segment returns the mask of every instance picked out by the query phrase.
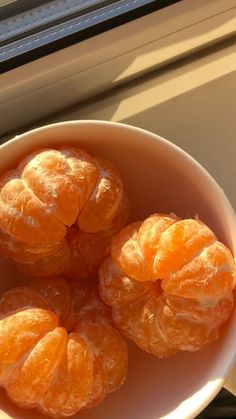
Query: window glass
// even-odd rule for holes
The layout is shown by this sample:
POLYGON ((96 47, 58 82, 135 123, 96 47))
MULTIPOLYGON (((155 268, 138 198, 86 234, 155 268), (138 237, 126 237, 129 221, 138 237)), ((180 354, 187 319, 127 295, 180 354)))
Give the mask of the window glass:
POLYGON ((50 1, 40 0, 0 0, 0 65, 3 64, 3 71, 10 69, 65 47, 81 41, 87 38, 152 12, 171 5, 182 0, 64 0, 56 0, 50 1))

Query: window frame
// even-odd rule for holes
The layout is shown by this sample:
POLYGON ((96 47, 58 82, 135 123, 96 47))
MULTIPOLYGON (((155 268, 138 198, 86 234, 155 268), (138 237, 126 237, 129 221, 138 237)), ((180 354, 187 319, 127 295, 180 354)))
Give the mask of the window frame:
MULTIPOLYGON (((57 8, 56 3, 61 0, 55 0, 41 5, 25 12, 14 16, 15 21, 19 20, 17 29, 8 40, 0 42, 0 71, 5 72, 61 49, 70 46, 123 24, 155 11, 165 8, 183 0, 104 0, 104 2, 93 5, 87 0, 88 5, 85 10, 81 10, 78 4, 71 8, 71 12, 60 19, 52 20, 48 12, 55 2, 54 13, 56 17, 57 8), (19 29, 24 23, 24 18, 27 13, 33 16, 27 20, 28 29, 19 34, 19 29), (36 25, 31 27, 30 22, 37 22, 37 13, 43 13, 43 24, 38 26, 36 25)), ((10 27, 12 17, 10 17, 1 23, 7 27, 10 27)))
POLYGON ((230 0, 206 0, 203 5, 197 0, 184 0, 160 11, 152 13, 76 44, 16 68, 3 74, 0 78, 0 110, 1 118, 0 135, 19 130, 22 126, 26 126, 49 115, 93 98, 99 94, 116 88, 146 74, 151 71, 156 71, 161 67, 232 36, 235 31, 235 11, 234 2, 230 0))

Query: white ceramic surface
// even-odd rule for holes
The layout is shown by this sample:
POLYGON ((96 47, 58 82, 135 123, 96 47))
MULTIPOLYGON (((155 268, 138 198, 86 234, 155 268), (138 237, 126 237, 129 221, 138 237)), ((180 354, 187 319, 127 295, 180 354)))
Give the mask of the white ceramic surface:
MULTIPOLYGON (((131 220, 142 219, 154 212, 173 212, 182 217, 195 216, 196 214, 212 228, 220 240, 230 247, 234 255, 236 254, 236 220, 233 210, 222 190, 204 169, 187 154, 172 144, 154 134, 127 125, 98 121, 74 121, 43 127, 14 138, 0 147, 0 172, 13 167, 23 155, 38 148, 68 144, 84 148, 93 154, 108 158, 116 164, 122 175, 127 192, 132 204, 131 220)), ((194 418, 214 397, 223 385, 233 366, 236 353, 236 309, 220 339, 215 343, 196 353, 182 353, 168 359, 160 360, 143 352, 130 344, 129 371, 126 383, 120 390, 111 395, 95 410, 82 412, 74 417, 84 419, 181 419, 194 418)), ((26 411, 16 408, 7 398, 3 390, 0 393, 0 418, 37 419, 45 417, 34 411, 26 411)), ((26 279, 16 271, 11 262, 0 257, 0 291, 2 292, 15 284, 24 283, 26 279)))

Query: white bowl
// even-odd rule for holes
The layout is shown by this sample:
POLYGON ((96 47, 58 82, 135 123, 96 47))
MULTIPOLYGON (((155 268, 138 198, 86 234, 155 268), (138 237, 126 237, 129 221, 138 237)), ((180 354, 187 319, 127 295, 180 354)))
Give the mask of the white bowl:
MULTIPOLYGON (((228 245, 235 256, 236 250, 236 220, 232 208, 222 190, 208 173, 193 159, 186 153, 171 143, 156 135, 140 129, 126 125, 102 121, 73 121, 46 126, 23 134, 4 144, 0 148, 1 173, 15 166, 20 158, 34 149, 68 144, 83 148, 95 155, 106 157, 115 163, 120 170, 132 207, 131 220, 143 219, 154 212, 173 212, 182 217, 194 217, 196 214, 211 227, 221 241, 228 245)), ((162 360, 146 353, 131 344, 129 358, 129 370, 126 384, 119 390, 110 396, 95 410, 80 412, 74 417, 84 419, 181 419, 194 418, 214 397, 222 387, 233 365, 236 352, 236 310, 220 339, 215 343, 196 353, 182 353, 170 358, 162 360)), ((12 263, 2 257, 0 261, 0 292, 25 281, 24 276, 16 271, 12 263)), ((29 418, 36 419, 45 417, 35 411, 25 411, 14 406, 7 398, 3 390, 0 393, 0 418, 29 418)))

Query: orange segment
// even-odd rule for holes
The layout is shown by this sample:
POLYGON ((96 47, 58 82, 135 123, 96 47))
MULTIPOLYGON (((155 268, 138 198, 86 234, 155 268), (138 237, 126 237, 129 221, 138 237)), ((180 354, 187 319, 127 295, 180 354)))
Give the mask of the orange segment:
POLYGON ((89 409, 95 407, 105 398, 108 380, 107 372, 103 367, 101 361, 97 358, 94 359, 93 370, 93 380, 89 395, 83 408, 89 409))
POLYGON ((129 201, 125 195, 123 195, 118 208, 116 214, 115 218, 112 221, 107 231, 111 236, 120 231, 126 224, 127 223, 130 211, 130 205, 129 201))
POLYGON ((163 310, 163 314, 160 319, 160 323, 163 330, 164 330, 168 340, 174 344, 181 350, 195 351, 202 348, 205 345, 217 339, 219 333, 219 329, 212 321, 208 321, 200 320, 190 316, 189 313, 175 313, 171 308, 166 305, 163 310))
POLYGON ((204 297, 223 295, 235 288, 235 265, 231 254, 227 248, 222 244, 216 241, 215 243, 207 247, 196 257, 181 269, 162 281, 162 287, 167 293, 184 297, 199 299, 199 301, 204 303, 204 297))
POLYGON ((114 391, 122 385, 126 377, 128 357, 127 352, 127 348, 124 341, 118 331, 108 325, 100 324, 84 324, 79 329, 80 335, 85 339, 93 353, 101 362, 102 367, 107 373, 108 380, 107 387, 107 391, 110 392, 114 391))
POLYGON ((98 177, 98 168, 97 168, 93 158, 87 153, 83 150, 78 149, 71 147, 64 148, 60 148, 61 154, 66 158, 69 169, 68 175, 74 183, 78 192, 79 198, 79 211, 83 208, 88 199, 92 192, 96 184, 98 177))
POLYGON ((112 239, 111 248, 111 256, 116 265, 122 270, 129 276, 139 281, 149 281, 152 279, 152 275, 151 271, 145 262, 139 250, 137 240, 139 229, 142 223, 138 222, 139 223, 134 223, 125 228, 112 239))
POLYGON ((65 326, 68 330, 71 330, 80 311, 86 304, 88 300, 90 295, 94 288, 91 282, 85 281, 75 281, 68 283, 68 284, 70 292, 70 309, 66 318, 64 322, 65 326))
POLYGON ((38 308, 49 309, 50 307, 46 299, 38 292, 28 287, 22 287, 13 288, 8 291, 1 297, 0 302, 0 313, 3 314, 30 308, 38 308))
POLYGON ((60 363, 66 349, 67 341, 67 331, 63 328, 57 327, 52 332, 48 332, 35 346, 21 366, 16 369, 11 376, 6 388, 9 397, 15 402, 22 407, 29 408, 35 407, 39 404, 42 397, 53 378, 57 367, 60 363))
POLYGON ((84 260, 82 255, 74 247, 72 254, 71 262, 70 263, 65 272, 66 278, 74 280, 87 278, 91 275, 90 269, 86 264, 84 260))
POLYGON ((142 349, 159 357, 166 357, 174 354, 178 351, 178 347, 168 340, 160 324, 160 318, 165 302, 162 295, 155 294, 151 293, 151 296, 146 295, 145 297, 134 302, 123 306, 117 306, 113 307, 113 318, 115 322, 122 331, 142 349))
POLYGON ((80 311, 77 314, 74 319, 74 325, 73 327, 75 331, 83 324, 97 323, 112 324, 110 308, 104 304, 98 296, 97 290, 91 290, 90 294, 84 305, 80 307, 80 311))
POLYGON ((70 333, 66 352, 64 352, 64 356, 58 367, 55 375, 43 397, 40 407, 44 413, 48 414, 54 417, 67 416, 77 413, 83 406, 90 392, 93 376, 93 358, 85 341, 75 333, 70 333))
POLYGON ((78 235, 78 239, 79 249, 86 263, 90 268, 92 273, 95 267, 97 268, 105 258, 107 256, 110 239, 109 235, 105 232, 91 233, 87 233, 80 231, 78 235))
POLYGON ((18 166, 18 168, 6 171, 2 176, 1 174, 0 181, 0 190, 10 181, 14 180, 19 178, 21 174, 21 172, 18 166))
POLYGON ((86 277, 90 274, 96 271, 98 267, 102 262, 105 258, 108 253, 108 248, 111 238, 111 236, 106 232, 89 233, 83 232, 77 228, 73 228, 73 230, 70 234, 68 238, 72 256, 72 262, 68 274, 72 276, 74 273, 74 277, 79 279, 80 278, 86 277))
POLYGON ((79 233, 78 235, 79 230, 78 228, 73 226, 73 227, 69 229, 68 233, 67 238, 68 245, 70 250, 71 258, 69 265, 68 265, 65 273, 68 278, 76 279, 85 278, 89 277, 91 272, 90 269, 91 269, 86 262, 82 254, 81 253, 79 243, 79 233))
POLYGON ((37 243, 31 243, 18 240, 14 237, 8 234, 1 229, 0 230, 0 246, 1 250, 5 257, 10 258, 17 262, 22 263, 33 263, 39 259, 46 256, 50 255, 57 251, 58 247, 60 249, 62 245, 62 242, 37 243))
POLYGON ((148 298, 148 296, 144 296, 144 298, 139 299, 126 305, 118 306, 114 305, 112 308, 112 317, 114 322, 125 336, 126 336, 132 340, 134 340, 137 331, 136 326, 140 313, 144 305, 148 298))
POLYGON ((6 183, 0 191, 0 222, 4 231, 20 240, 33 243, 52 242, 59 241, 66 235, 66 227, 57 221, 52 212, 46 205, 41 202, 25 184, 21 179, 14 179, 6 183))
POLYGON ((135 301, 147 294, 151 287, 152 287, 152 283, 148 282, 142 282, 137 281, 126 275, 115 266, 111 258, 107 258, 100 268, 99 273, 99 284, 100 294, 104 302, 112 306, 113 305, 127 304, 131 302, 135 301))
POLYGON ((224 296, 214 297, 205 298, 202 302, 195 299, 179 297, 168 294, 165 294, 166 304, 175 312, 184 314, 201 321, 206 321, 214 323, 217 326, 219 326, 227 320, 231 314, 233 309, 234 301, 234 297, 232 291, 224 296))
POLYGON ((138 245, 146 262, 148 266, 152 269, 155 256, 158 249, 159 242, 162 234, 165 231, 173 224, 179 219, 174 216, 168 216, 161 214, 154 214, 147 218, 141 225, 139 230, 137 239, 138 245))
POLYGON ((53 212, 54 216, 63 224, 70 226, 76 221, 79 209, 79 197, 77 189, 70 177, 67 174, 69 167, 65 158, 59 151, 53 150, 46 150, 39 153, 37 152, 32 155, 27 157, 28 162, 25 166, 22 172, 22 179, 35 195, 46 205, 48 210, 53 212))
POLYGON ((97 158, 96 162, 99 172, 99 177, 96 185, 86 204, 79 215, 78 222, 80 229, 86 232, 91 233, 106 230, 112 222, 115 217, 121 201, 123 193, 123 186, 119 174, 113 165, 105 159, 97 158))
POLYGON ((160 319, 164 306, 165 302, 161 294, 150 298, 146 301, 141 310, 136 322, 135 327, 135 332, 134 341, 142 348, 146 351, 151 353, 159 357, 166 357, 174 354, 179 350, 175 343, 168 339, 165 333, 165 329, 162 329, 160 319))
POLYGON ((112 222, 107 231, 101 231, 94 233, 87 233, 74 226, 69 229, 67 237, 68 242, 71 254, 71 263, 66 273, 68 277, 79 279, 88 277, 90 275, 96 272, 98 268, 109 253, 109 249, 112 236, 124 226, 127 220, 129 212, 129 204, 127 198, 123 197, 119 207, 115 218, 112 222))
POLYGON ((39 292, 46 300, 49 303, 52 310, 59 318, 62 323, 69 311, 70 305, 70 292, 69 287, 66 282, 62 279, 58 277, 53 277, 51 278, 38 278, 32 281, 30 287, 39 292))
POLYGON ((44 255, 43 253, 35 260, 31 262, 26 263, 22 263, 18 262, 17 265, 19 270, 30 276, 52 276, 64 273, 66 272, 71 261, 71 253, 66 240, 61 241, 49 254, 44 255))
POLYGON ((55 171, 55 166, 58 174, 64 174, 67 167, 66 160, 60 154, 57 150, 47 148, 43 148, 34 151, 21 160, 18 166, 19 172, 23 172, 26 167, 33 162, 36 164, 31 166, 40 166, 40 169, 47 173, 47 172, 51 173, 55 171))
POLYGON ((161 279, 166 277, 180 269, 198 255, 198 252, 201 252, 204 247, 209 245, 214 242, 216 238, 213 232, 204 224, 201 221, 193 219, 188 219, 179 221, 170 226, 167 230, 162 233, 154 260, 153 271, 155 277, 161 279))
POLYGON ((0 382, 2 386, 6 382, 11 372, 11 368, 21 357, 23 355, 32 348, 43 335, 57 327, 58 323, 58 319, 56 315, 48 310, 37 308, 33 308, 29 309, 26 309, 17 313, 1 319, 0 322, 0 335, 5 337, 0 340, 0 382))

